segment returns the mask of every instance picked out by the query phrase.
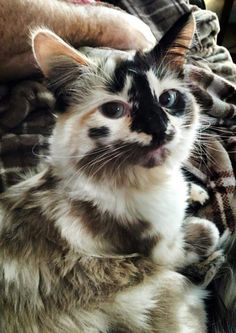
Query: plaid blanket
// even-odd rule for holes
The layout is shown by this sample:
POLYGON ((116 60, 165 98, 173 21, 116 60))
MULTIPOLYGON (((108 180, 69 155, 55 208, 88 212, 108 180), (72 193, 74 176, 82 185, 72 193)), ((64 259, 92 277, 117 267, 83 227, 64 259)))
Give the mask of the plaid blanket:
MULTIPOLYGON (((155 0, 149 1, 135 0, 115 0, 115 4, 138 16, 149 25, 158 40, 183 13, 193 10, 197 23, 197 32, 188 59, 185 70, 187 74, 188 83, 202 108, 202 125, 194 152, 185 165, 188 175, 197 182, 201 184, 208 190, 210 197, 209 203, 204 207, 197 207, 194 213, 214 221, 218 227, 221 233, 228 227, 232 233, 235 228, 236 204, 235 186, 236 164, 236 67, 233 63, 229 53, 226 49, 217 45, 216 38, 219 31, 219 23, 216 15, 209 11, 191 7, 185 0, 155 0)), ((19 181, 19 173, 37 167, 41 157, 46 155, 48 138, 51 132, 54 122, 54 118, 52 114, 54 103, 53 97, 44 99, 36 93, 37 85, 41 84, 41 91, 46 88, 38 81, 26 81, 9 86, 0 86, 0 191, 4 191, 9 186, 19 181)))

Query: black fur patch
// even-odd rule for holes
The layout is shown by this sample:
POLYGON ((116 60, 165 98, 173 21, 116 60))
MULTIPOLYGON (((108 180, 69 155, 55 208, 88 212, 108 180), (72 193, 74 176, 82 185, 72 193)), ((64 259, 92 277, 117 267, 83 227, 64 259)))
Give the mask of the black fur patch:
MULTIPOLYGON (((155 59, 160 59, 160 55, 162 55, 161 60, 162 62, 163 57, 170 46, 174 44, 177 37, 178 35, 186 24, 189 19, 191 12, 190 12, 181 16, 177 21, 164 35, 159 42, 153 49, 150 53, 151 56, 155 59)), ((178 47, 179 48, 187 48, 183 45, 174 45, 178 47)), ((176 53, 177 54, 172 53, 173 56, 177 56, 180 54, 176 53)))
POLYGON ((123 61, 117 65, 115 70, 114 73, 112 82, 109 82, 108 91, 112 92, 113 93, 117 93, 121 91, 124 87, 126 78, 128 71, 129 68, 133 65, 133 61, 130 61, 126 60, 128 61, 123 61))
POLYGON ((130 68, 131 62, 129 61, 124 61, 117 65, 117 66, 114 72, 113 78, 112 82, 109 82, 109 86, 107 87, 110 92, 115 93, 122 91, 124 87, 129 66, 130 68))
POLYGON ((105 126, 101 126, 103 127, 90 128, 88 132, 89 137, 93 139, 97 139, 109 136, 110 132, 109 128, 105 126))
POLYGON ((129 60, 123 61, 117 65, 116 69, 115 70, 113 78, 112 83, 109 83, 109 85, 108 90, 114 93, 121 92, 124 87, 127 75, 129 74, 148 71, 152 66, 152 62, 148 54, 144 54, 140 52, 137 52, 134 58, 134 60, 129 60))
POLYGON ((71 202, 71 207, 74 214, 80 214, 81 218, 81 222, 89 233, 95 238, 102 237, 104 241, 111 243, 113 248, 116 253, 122 253, 126 254, 139 253, 145 256, 149 256, 153 248, 159 241, 161 239, 159 234, 151 236, 143 236, 147 231, 152 229, 149 222, 138 220, 133 223, 125 222, 127 223, 120 223, 118 219, 107 212, 102 213, 98 207, 94 203, 89 201, 78 200, 71 202))
POLYGON ((159 145, 164 142, 165 138, 165 132, 167 128, 168 122, 168 118, 166 114, 162 109, 159 104, 157 98, 152 94, 149 83, 145 74, 141 73, 133 73, 133 79, 132 86, 129 92, 128 92, 130 100, 133 104, 132 120, 131 131, 142 132, 153 136, 153 143, 159 145))

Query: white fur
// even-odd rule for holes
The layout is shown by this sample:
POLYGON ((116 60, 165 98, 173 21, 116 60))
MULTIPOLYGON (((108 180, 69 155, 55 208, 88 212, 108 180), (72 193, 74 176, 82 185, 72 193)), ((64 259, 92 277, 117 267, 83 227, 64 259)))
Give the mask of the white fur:
POLYGON ((202 205, 209 199, 209 195, 208 195, 207 191, 206 191, 200 186, 196 184, 192 183, 191 185, 190 194, 190 201, 194 202, 198 202, 199 203, 202 205))
POLYGON ((19 268, 19 264, 15 262, 13 260, 4 263, 2 269, 3 267, 3 272, 5 280, 9 283, 9 282, 16 281, 18 280, 19 268))
MULTIPOLYGON (((178 263, 183 260, 183 243, 180 229, 184 219, 187 196, 187 189, 182 174, 177 171, 163 182, 160 182, 142 190, 138 190, 131 188, 114 188, 110 182, 95 183, 82 174, 78 175, 77 179, 72 178, 72 182, 68 185, 71 191, 67 194, 73 199, 80 198, 81 200, 93 202, 102 213, 107 212, 118 218, 122 222, 138 223, 138 220, 149 221, 153 227, 150 231, 150 236, 159 234, 161 240, 153 251, 152 258, 159 263, 168 264, 178 263), (174 242, 175 246, 171 246, 174 242)), ((88 234, 78 222, 64 211, 58 212, 57 223, 63 235, 73 246, 88 250, 91 253, 101 252, 106 250, 106 244, 97 244, 95 239, 92 240, 88 234)))
POLYGON ((73 316, 71 316, 64 314, 59 316, 58 320, 60 327, 63 327, 63 332, 82 333, 95 333, 102 332, 104 333, 109 332, 109 317, 103 312, 98 310, 90 311, 85 311, 81 309, 79 311, 75 311, 73 312, 73 316))
POLYGON ((124 320, 139 329, 142 330, 149 328, 148 317, 149 311, 154 309, 157 305, 157 300, 155 299, 156 293, 156 288, 155 284, 149 281, 146 283, 142 283, 139 287, 130 289, 129 291, 122 292, 118 294, 112 307, 112 311, 115 316, 120 317, 125 315, 124 320))

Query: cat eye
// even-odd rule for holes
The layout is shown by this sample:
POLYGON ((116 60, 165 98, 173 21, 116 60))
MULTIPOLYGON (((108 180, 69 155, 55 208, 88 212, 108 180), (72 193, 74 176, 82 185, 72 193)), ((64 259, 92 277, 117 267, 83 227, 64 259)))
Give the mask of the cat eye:
POLYGON ((101 113, 105 116, 109 118, 116 119, 121 117, 125 115, 127 111, 127 105, 121 102, 110 102, 103 104, 100 108, 101 113))
POLYGON ((177 107, 179 103, 179 101, 182 97, 181 93, 176 90, 172 89, 171 90, 167 90, 162 93, 159 98, 159 102, 161 106, 166 108, 168 109, 172 109, 177 107))

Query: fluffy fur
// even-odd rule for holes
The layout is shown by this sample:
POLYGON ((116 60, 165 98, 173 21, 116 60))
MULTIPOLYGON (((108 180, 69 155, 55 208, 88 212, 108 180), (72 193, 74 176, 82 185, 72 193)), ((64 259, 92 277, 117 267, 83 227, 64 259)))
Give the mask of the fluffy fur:
POLYGON ((188 198, 188 189, 181 171, 182 162, 187 158, 194 142, 199 116, 199 106, 185 84, 183 67, 185 56, 194 31, 194 20, 185 15, 169 32, 153 50, 147 53, 133 53, 87 50, 87 56, 75 50, 50 31, 39 29, 33 35, 33 47, 36 60, 47 77, 57 98, 58 108, 58 118, 51 141, 50 156, 44 171, 9 189, 1 198, 0 247, 0 284, 2 292, 0 303, 0 332, 32 332, 109 333, 113 332, 206 333, 206 319, 203 300, 205 294, 202 288, 190 283, 177 271, 208 256, 215 250, 219 236, 216 228, 209 221, 197 219, 183 222, 188 198))

